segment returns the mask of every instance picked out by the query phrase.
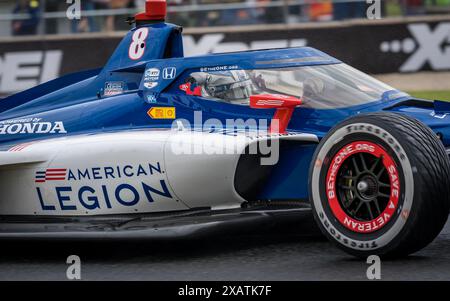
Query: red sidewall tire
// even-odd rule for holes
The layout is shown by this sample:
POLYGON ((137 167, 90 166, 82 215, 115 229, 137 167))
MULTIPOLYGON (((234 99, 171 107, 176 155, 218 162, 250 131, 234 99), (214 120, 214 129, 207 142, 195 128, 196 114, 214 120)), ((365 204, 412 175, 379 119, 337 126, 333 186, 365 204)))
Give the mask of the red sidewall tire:
MULTIPOLYGON (((311 164, 309 186, 311 202, 315 218, 320 228, 330 240, 349 253, 362 257, 373 255, 393 256, 409 254, 422 248, 435 238, 446 222, 450 206, 450 163, 442 144, 430 129, 416 120, 402 115, 390 113, 374 113, 352 117, 338 125, 322 140, 316 150, 311 164), (360 152, 373 160, 383 155, 383 165, 388 173, 384 181, 389 178, 389 195, 386 199, 386 205, 372 218, 369 214, 357 216, 351 207, 347 207, 346 194, 338 193, 337 189, 347 189, 348 182, 341 186, 343 176, 352 178, 353 174, 348 172, 347 160, 360 152), (341 170, 347 172, 343 175, 341 170)), ((352 185, 359 184, 351 181, 352 185)), ((351 191, 356 191, 354 186, 351 191)))

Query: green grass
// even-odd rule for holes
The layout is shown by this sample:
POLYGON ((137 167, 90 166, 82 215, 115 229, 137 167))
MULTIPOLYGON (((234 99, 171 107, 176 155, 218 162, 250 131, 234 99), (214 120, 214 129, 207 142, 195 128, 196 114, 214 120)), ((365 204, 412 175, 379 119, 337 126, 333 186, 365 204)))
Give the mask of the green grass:
POLYGON ((412 96, 414 96, 418 98, 421 98, 433 100, 443 100, 450 101, 450 90, 446 91, 417 91, 407 92, 412 96))
POLYGON ((397 3, 393 3, 389 1, 386 4, 386 12, 387 16, 401 16, 402 14, 402 12, 400 7, 397 3))

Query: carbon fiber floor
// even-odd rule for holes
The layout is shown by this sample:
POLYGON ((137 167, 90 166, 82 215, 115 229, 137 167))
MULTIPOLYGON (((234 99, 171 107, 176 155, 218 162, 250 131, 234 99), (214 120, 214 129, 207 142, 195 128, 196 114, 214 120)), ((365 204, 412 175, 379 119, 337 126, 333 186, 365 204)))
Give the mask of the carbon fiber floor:
MULTIPOLYGON (((27 243, 9 242, 1 246, 0 255, 0 280, 66 280, 66 257, 74 253, 82 258, 82 279, 87 280, 365 280, 367 264, 343 253, 319 236, 316 228, 311 226, 310 220, 294 225, 289 225, 268 232, 218 237, 191 242, 162 242, 128 243, 124 242, 104 243, 27 243), (305 235, 297 235, 296 231, 302 231, 305 235)), ((450 280, 450 221, 439 236, 429 247, 406 259, 382 262, 382 280, 450 280)))

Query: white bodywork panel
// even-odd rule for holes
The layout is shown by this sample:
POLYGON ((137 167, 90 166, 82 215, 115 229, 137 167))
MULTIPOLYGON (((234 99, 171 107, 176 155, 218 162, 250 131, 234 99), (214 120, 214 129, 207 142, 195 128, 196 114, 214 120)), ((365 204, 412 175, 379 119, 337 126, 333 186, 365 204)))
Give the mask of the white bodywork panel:
POLYGON ((39 141, 16 146, 7 151, 0 152, 0 215, 58 215, 75 216, 176 211, 209 206, 213 209, 239 208, 243 200, 234 189, 234 175, 239 158, 247 146, 258 141, 270 139, 293 139, 317 143, 317 137, 310 134, 279 135, 258 137, 246 135, 228 135, 221 133, 206 133, 191 131, 162 130, 141 130, 66 137, 39 141), (200 148, 201 152, 195 152, 195 145, 200 148), (194 153, 189 154, 189 147, 194 153))

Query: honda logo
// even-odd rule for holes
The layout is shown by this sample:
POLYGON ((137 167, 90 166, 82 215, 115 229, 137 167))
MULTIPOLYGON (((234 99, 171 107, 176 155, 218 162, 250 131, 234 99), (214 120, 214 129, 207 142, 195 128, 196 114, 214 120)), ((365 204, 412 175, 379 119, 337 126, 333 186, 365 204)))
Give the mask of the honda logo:
POLYGON ((163 79, 174 79, 176 75, 176 68, 174 67, 169 67, 164 69, 163 70, 163 79))

